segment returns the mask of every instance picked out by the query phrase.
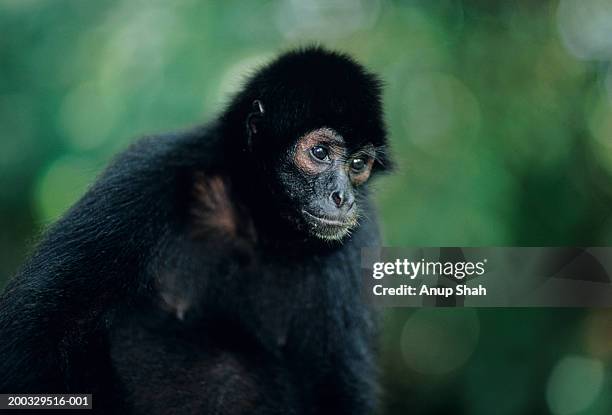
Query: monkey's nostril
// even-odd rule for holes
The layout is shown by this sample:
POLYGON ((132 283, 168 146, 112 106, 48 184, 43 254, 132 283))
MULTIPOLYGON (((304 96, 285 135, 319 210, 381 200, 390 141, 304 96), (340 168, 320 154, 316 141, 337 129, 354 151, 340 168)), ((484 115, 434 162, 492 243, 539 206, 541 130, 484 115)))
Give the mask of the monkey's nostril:
POLYGON ((341 193, 337 191, 336 191, 331 194, 331 197, 336 206, 339 208, 343 205, 344 199, 341 193))

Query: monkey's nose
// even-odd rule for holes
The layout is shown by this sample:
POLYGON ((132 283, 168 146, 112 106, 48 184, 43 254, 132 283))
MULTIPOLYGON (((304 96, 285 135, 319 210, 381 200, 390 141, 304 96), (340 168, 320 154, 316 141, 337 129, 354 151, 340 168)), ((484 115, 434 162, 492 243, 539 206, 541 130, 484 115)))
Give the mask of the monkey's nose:
POLYGON ((341 192, 337 191, 335 191, 331 193, 331 198, 334 203, 335 203, 336 207, 340 208, 344 203, 344 196, 341 192))
POLYGON ((341 208, 346 205, 348 211, 353 206, 354 202, 354 198, 349 193, 348 196, 345 192, 339 191, 335 191, 331 193, 330 197, 337 208, 341 208))

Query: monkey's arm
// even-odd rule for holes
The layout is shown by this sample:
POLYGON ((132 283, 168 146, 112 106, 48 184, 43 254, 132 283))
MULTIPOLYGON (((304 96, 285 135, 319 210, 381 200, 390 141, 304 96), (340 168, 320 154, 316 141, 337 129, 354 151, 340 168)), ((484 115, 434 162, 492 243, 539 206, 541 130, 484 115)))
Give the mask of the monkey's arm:
POLYGON ((66 389, 65 380, 71 357, 63 346, 67 338, 88 335, 88 329, 106 324, 102 319, 107 311, 125 302, 146 283, 148 261, 158 245, 179 227, 179 213, 188 192, 184 187, 184 174, 198 163, 206 163, 206 144, 202 145, 202 131, 174 136, 146 139, 133 146, 117 159, 79 201, 46 234, 31 257, 20 272, 10 283, 0 298, 0 392, 53 391, 66 389))

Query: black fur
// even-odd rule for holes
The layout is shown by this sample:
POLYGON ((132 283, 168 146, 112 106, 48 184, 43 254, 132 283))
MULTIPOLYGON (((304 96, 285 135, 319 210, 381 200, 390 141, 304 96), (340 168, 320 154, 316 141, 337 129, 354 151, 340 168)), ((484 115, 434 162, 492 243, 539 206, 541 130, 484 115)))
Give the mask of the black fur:
POLYGON ((316 414, 371 414, 376 402, 375 318, 360 296, 360 247, 379 245, 378 230, 364 184, 357 193, 363 220, 350 236, 339 242, 329 242, 310 237, 288 212, 295 208, 290 167, 282 163, 298 137, 324 125, 342 134, 350 150, 369 142, 378 149, 374 172, 388 168, 378 80, 348 57, 317 48, 287 53, 256 73, 216 122, 192 131, 142 139, 118 157, 81 199, 45 235, 36 250, 0 298, 0 393, 53 392, 94 393, 93 407, 97 413, 316 414), (260 100, 264 113, 254 112, 253 101, 260 100))

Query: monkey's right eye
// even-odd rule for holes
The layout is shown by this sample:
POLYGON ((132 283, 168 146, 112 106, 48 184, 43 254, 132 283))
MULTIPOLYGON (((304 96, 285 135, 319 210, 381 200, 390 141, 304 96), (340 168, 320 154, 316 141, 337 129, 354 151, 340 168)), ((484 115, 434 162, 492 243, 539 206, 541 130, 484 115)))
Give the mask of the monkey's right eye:
POLYGON ((315 146, 311 149, 311 154, 317 159, 323 161, 329 159, 329 151, 326 147, 319 145, 315 146))

